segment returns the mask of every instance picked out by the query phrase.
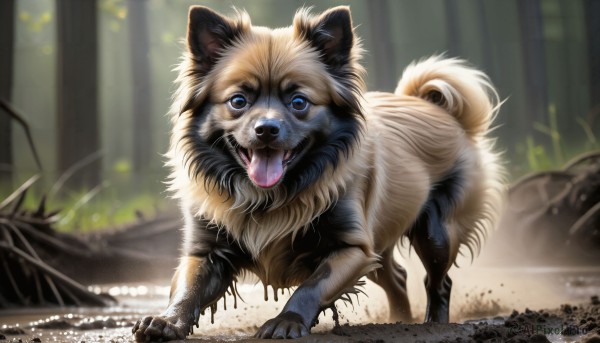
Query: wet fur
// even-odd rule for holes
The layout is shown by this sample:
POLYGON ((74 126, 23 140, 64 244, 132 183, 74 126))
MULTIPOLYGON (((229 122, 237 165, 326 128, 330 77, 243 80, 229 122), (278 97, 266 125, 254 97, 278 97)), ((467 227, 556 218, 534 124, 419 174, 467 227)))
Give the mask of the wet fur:
POLYGON ((363 70, 359 63, 361 47, 353 32, 348 8, 339 7, 315 17, 300 9, 291 28, 273 29, 252 26, 245 12, 230 20, 205 8, 195 7, 190 10, 188 49, 179 68, 178 87, 171 113, 173 125, 168 165, 171 169, 170 188, 180 203, 185 219, 183 257, 173 282, 170 305, 162 316, 144 318, 133 327, 137 340, 185 338, 202 311, 214 305, 229 287, 234 293, 236 276, 246 272, 255 273, 264 284, 277 288, 299 286, 281 314, 261 327, 257 337, 297 337, 307 335, 320 310, 329 306, 345 292, 352 290, 359 278, 366 275, 387 290, 391 320, 412 320, 406 288, 406 271, 393 260, 393 249, 402 237, 407 235, 427 269, 428 321, 448 321, 448 305, 451 282, 446 274, 462 246, 474 253, 496 221, 502 197, 502 172, 487 133, 499 105, 498 97, 485 75, 458 60, 435 57, 408 66, 394 94, 364 91, 363 70), (265 114, 280 119, 291 133, 285 143, 293 147, 308 141, 308 147, 278 185, 268 190, 255 186, 250 179, 231 146, 252 140, 251 124, 265 114), (306 118, 293 118, 285 106, 285 88, 292 83, 309 98, 312 107, 306 118), (256 97, 253 107, 238 118, 222 107, 232 93, 242 91, 256 97))

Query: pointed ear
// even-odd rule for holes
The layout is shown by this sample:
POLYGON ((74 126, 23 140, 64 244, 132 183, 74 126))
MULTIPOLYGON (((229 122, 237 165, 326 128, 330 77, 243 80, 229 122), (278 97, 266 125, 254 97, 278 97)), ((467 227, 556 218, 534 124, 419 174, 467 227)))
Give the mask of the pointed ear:
POLYGON ((247 28, 249 27, 249 21, 246 21, 247 17, 243 18, 240 16, 239 20, 233 20, 222 15, 204 6, 191 6, 189 12, 188 28, 187 37, 188 48, 199 65, 203 74, 206 74, 212 67, 218 58, 223 49, 228 45, 247 28))
POLYGON ((354 44, 354 36, 351 15, 349 7, 345 6, 338 6, 330 9, 324 12, 316 18, 311 18, 306 9, 302 10, 297 13, 294 19, 294 31, 296 36, 308 40, 321 54, 324 63, 334 70, 348 63, 350 59, 351 50, 354 44))

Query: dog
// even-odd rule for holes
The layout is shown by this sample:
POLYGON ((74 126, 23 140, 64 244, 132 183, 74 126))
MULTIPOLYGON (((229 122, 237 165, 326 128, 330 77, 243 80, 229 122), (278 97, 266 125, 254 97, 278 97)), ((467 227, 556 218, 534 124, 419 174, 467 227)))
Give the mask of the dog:
POLYGON ((487 76, 461 60, 435 56, 410 65, 404 72, 394 93, 366 92, 359 39, 355 35, 349 7, 335 7, 315 16, 306 9, 298 10, 291 27, 272 29, 252 25, 248 14, 241 12, 230 18, 198 5, 190 8, 186 50, 180 65, 171 117, 173 126, 167 163, 171 172, 169 185, 184 215, 183 252, 172 282, 169 305, 161 315, 144 317, 132 327, 137 341, 185 339, 206 309, 215 310, 217 301, 227 293, 236 295, 236 280, 245 273, 255 273, 264 285, 277 289, 297 287, 279 315, 263 324, 255 335, 259 338, 296 338, 308 335, 320 312, 354 291, 364 275, 382 287, 387 293, 391 322, 413 320, 406 288, 406 270, 393 259, 393 252, 401 238, 407 237, 426 269, 427 308, 425 322, 449 322, 449 302, 452 283, 447 274, 462 246, 475 255, 488 231, 493 228, 500 210, 504 185, 500 160, 488 131, 501 103, 487 76))

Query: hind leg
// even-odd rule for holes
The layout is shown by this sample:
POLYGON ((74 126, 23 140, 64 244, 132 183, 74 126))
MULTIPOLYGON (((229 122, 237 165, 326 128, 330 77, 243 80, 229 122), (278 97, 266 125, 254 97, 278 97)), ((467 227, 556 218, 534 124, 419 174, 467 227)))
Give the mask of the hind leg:
POLYGON ((381 263, 382 267, 369 274, 369 279, 383 288, 386 293, 389 305, 389 318, 391 322, 411 322, 412 318, 409 299, 408 299, 406 283, 407 274, 405 269, 394 260, 393 255, 393 247, 382 253, 381 263))
POLYGON ((433 207, 424 212, 410 232, 410 240, 426 270, 425 285, 427 296, 427 308, 425 318, 425 322, 430 322, 447 323, 449 320, 449 307, 452 282, 447 273, 453 262, 457 254, 452 251, 450 237, 438 211, 433 207))

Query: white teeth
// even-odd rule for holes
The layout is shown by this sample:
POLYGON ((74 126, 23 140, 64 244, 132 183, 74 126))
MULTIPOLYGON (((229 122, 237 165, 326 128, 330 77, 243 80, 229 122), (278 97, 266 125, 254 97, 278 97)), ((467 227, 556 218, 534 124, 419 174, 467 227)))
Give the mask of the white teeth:
POLYGON ((252 151, 249 149, 240 148, 238 151, 239 154, 242 160, 247 164, 252 160, 252 151))
POLYGON ((284 158, 282 159, 286 160, 290 158, 291 156, 291 150, 288 150, 284 151, 284 158))

